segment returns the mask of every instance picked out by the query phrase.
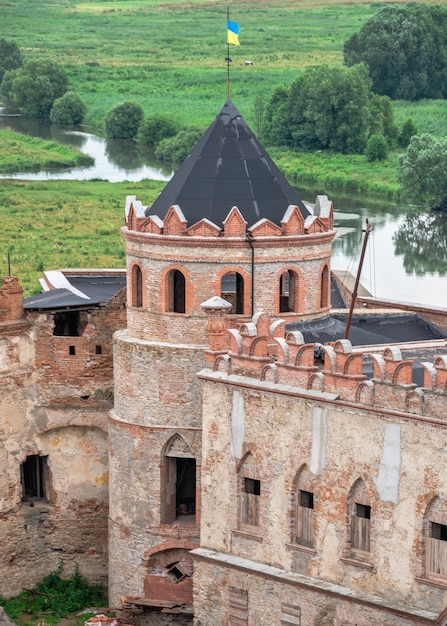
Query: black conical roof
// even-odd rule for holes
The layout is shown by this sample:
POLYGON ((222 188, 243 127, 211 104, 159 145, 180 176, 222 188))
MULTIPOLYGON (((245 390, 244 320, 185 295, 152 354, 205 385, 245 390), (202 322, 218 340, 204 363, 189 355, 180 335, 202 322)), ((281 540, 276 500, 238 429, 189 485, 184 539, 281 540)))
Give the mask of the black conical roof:
POLYGON ((308 210, 274 163, 231 101, 227 100, 222 109, 154 203, 146 212, 163 218, 171 205, 179 205, 190 226, 206 217, 220 227, 233 206, 237 206, 250 226, 262 218, 267 218, 279 225, 289 205, 298 205, 305 219, 309 214, 308 210))

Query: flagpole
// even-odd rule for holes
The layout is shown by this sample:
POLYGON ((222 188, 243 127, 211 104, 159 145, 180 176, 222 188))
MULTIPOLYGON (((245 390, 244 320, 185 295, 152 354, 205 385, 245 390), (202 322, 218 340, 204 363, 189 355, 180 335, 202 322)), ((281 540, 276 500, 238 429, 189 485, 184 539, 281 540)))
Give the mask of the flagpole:
MULTIPOLYGON (((230 99, 230 46, 228 38, 228 30, 227 31, 227 98, 230 99)), ((229 15, 229 6, 227 6, 227 29, 228 29, 229 15)))

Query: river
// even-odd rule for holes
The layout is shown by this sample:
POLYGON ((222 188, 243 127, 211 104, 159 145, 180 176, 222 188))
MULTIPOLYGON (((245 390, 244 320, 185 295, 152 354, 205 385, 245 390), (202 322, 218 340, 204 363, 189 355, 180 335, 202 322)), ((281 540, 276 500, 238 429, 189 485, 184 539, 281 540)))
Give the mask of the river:
MULTIPOLYGON (((332 268, 356 274, 366 219, 375 227, 369 239, 361 282, 375 297, 447 308, 447 215, 423 210, 415 206, 370 202, 328 193, 334 205, 337 234, 333 247, 332 268)), ((43 172, 19 174, 0 178, 15 178, 28 180, 71 179, 103 179, 111 182, 130 181, 136 182, 144 179, 169 180, 173 172, 154 164, 153 156, 136 151, 134 142, 122 140, 107 140, 86 129, 67 130, 54 125, 7 115, 0 108, 0 128, 8 126, 17 131, 74 146, 95 159, 94 167, 78 168, 62 172, 43 172)), ((317 192, 298 190, 304 201, 314 202, 317 192)))

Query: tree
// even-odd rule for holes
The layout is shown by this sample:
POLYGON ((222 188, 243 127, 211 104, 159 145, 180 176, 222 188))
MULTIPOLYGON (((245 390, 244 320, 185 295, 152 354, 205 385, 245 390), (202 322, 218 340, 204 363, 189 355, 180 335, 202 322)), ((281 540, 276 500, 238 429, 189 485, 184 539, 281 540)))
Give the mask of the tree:
POLYGON ((406 154, 399 157, 398 168, 398 180, 407 196, 411 197, 412 202, 416 204, 426 204, 432 208, 447 206, 447 139, 436 139, 427 133, 411 138, 406 154))
POLYGON ((78 124, 82 123, 87 110, 86 106, 78 94, 73 91, 67 91, 62 97, 55 100, 50 113, 50 121, 56 124, 67 125, 78 124))
POLYGON ((383 134, 379 133, 374 134, 368 139, 365 150, 365 155, 368 162, 381 161, 386 160, 389 153, 389 149, 387 141, 383 134))
POLYGON ((40 60, 36 61, 26 61, 23 67, 6 73, 2 85, 2 93, 18 107, 25 116, 36 118, 48 118, 54 101, 59 98, 67 91, 68 81, 65 71, 53 61, 40 60), (7 94, 3 89, 3 83, 7 81, 7 94))
POLYGON ((410 5, 402 7, 385 7, 377 12, 371 19, 366 22, 358 33, 354 33, 344 44, 344 60, 346 65, 351 67, 363 61, 368 66, 374 92, 396 99, 416 100, 423 98, 447 98, 447 10, 442 6, 410 5))
POLYGON ((162 161, 170 163, 178 163, 182 161, 186 158, 202 135, 202 132, 198 129, 194 127, 189 127, 189 128, 182 130, 175 136, 161 141, 155 150, 155 156, 162 161))
POLYGON ((145 119, 140 126, 138 133, 138 141, 144 144, 154 146, 158 145, 161 140, 175 136, 179 131, 179 127, 177 123, 169 117, 161 115, 154 115, 145 119))
POLYGON ((106 132, 108 137, 113 138, 134 139, 137 134, 144 116, 144 112, 140 104, 128 101, 113 107, 107 114, 105 122, 106 132))
POLYGON ((399 145, 405 148, 408 146, 411 139, 414 135, 417 135, 417 129, 412 119, 413 118, 408 118, 403 125, 400 132, 398 136, 398 141, 399 145))
POLYGON ((273 143, 306 150, 326 149, 346 153, 363 153, 367 139, 371 133, 372 105, 373 95, 370 88, 371 84, 366 67, 360 64, 351 68, 322 66, 310 68, 294 81, 288 90, 282 89, 275 91, 266 110, 266 137, 273 143))
POLYGON ((4 38, 0 38, 0 84, 6 71, 14 70, 22 67, 23 61, 21 51, 16 43, 8 41, 4 38))

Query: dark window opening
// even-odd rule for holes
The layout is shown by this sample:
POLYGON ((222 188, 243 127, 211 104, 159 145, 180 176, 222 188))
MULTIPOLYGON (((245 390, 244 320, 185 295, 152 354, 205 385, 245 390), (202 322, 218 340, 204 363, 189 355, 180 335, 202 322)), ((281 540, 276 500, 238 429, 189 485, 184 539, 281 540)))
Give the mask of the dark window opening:
POLYGON ((371 515, 371 507, 367 505, 364 505, 356 503, 356 516, 360 518, 370 519, 371 515))
POLYGON ((47 469, 47 456, 29 455, 21 465, 21 473, 22 495, 22 500, 41 499, 45 498, 45 485, 47 469))
POLYGON ((76 351, 75 352, 75 347, 74 345, 70 345, 69 348, 69 355, 75 355, 76 351))
POLYGON ((232 306, 231 312, 235 314, 244 314, 244 280, 241 274, 234 272, 229 272, 223 276, 221 282, 221 297, 231 304, 232 306))
POLYGON ((447 541, 447 526, 439 523, 431 522, 431 537, 435 539, 443 541, 447 541))
POLYGON ((186 297, 185 276, 178 270, 173 270, 168 277, 168 312, 185 313, 186 309, 186 297))
POLYGON ((176 473, 177 477, 176 484, 176 517, 187 515, 195 515, 196 501, 196 463, 195 459, 189 458, 175 458, 176 464, 176 473))
POLYGON ((320 294, 320 308, 326 308, 329 304, 328 300, 329 280, 329 272, 327 266, 323 270, 321 277, 320 294))
POLYGON ((294 312, 296 309, 296 292, 297 284, 296 275, 293 271, 289 270, 281 274, 279 287, 280 291, 280 307, 279 312, 294 312))
POLYGON ((80 311, 69 311, 65 312, 54 313, 54 324, 53 335, 58 336, 81 336, 86 323, 85 314, 81 316, 80 311))
POLYGON ((258 480, 248 478, 244 478, 244 489, 245 493, 252 494, 259 496, 260 494, 260 481, 258 480))
POLYGON ((102 353, 102 346, 100 345, 96 345, 96 350, 95 350, 97 355, 101 355, 102 353))
POLYGON ((314 494, 311 492, 300 490, 300 506, 306 508, 313 509, 314 507, 314 494))
POLYGON ((132 286, 131 302, 133 307, 142 307, 143 302, 142 293, 142 273, 140 268, 138 265, 134 265, 132 269, 132 277, 131 288, 132 286))
POLYGON ((187 572, 185 571, 179 563, 175 563, 168 566, 166 572, 169 577, 176 583, 178 583, 188 576, 187 572))

